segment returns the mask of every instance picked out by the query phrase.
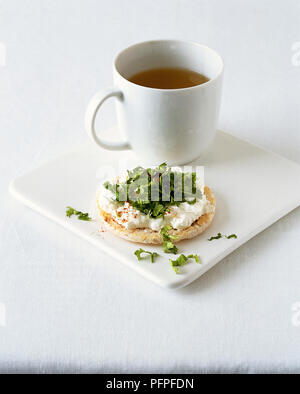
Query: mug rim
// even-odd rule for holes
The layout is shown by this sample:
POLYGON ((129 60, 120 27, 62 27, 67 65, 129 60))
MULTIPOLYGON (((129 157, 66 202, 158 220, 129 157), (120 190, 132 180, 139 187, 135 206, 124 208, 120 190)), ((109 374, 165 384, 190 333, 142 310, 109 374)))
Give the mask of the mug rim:
POLYGON ((166 39, 157 39, 155 40, 149 40, 136 43, 129 46, 122 50, 115 56, 113 64, 114 72, 118 74, 118 75, 122 80, 135 87, 146 89, 151 91, 168 92, 168 93, 182 91, 188 91, 194 89, 200 88, 204 88, 208 86, 213 83, 223 75, 224 69, 224 63, 223 59, 219 53, 215 50, 205 45, 195 41, 188 40, 166 39), (121 74, 117 68, 117 62, 120 56, 130 49, 133 49, 134 47, 150 43, 176 43, 191 44, 205 49, 212 52, 220 61, 221 69, 215 77, 210 79, 206 82, 199 85, 183 88, 171 89, 167 89, 155 88, 139 85, 130 81, 121 74))

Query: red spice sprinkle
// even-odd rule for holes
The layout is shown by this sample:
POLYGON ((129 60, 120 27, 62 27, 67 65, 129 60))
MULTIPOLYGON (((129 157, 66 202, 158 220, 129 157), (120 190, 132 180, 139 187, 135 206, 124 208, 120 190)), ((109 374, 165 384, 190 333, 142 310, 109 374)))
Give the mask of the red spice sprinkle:
POLYGON ((129 215, 130 215, 135 219, 137 218, 138 214, 136 210, 127 202, 125 202, 123 207, 118 208, 116 212, 117 220, 120 219, 121 221, 121 223, 125 223, 129 221, 129 215))

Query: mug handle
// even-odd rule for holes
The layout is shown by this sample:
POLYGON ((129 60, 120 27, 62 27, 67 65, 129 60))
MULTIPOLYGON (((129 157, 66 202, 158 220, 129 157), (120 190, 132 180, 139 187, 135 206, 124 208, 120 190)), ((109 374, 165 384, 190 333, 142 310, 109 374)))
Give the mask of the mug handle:
POLYGON ((123 97, 123 93, 118 89, 113 87, 101 91, 95 94, 89 103, 86 111, 85 120, 85 127, 87 132, 89 136, 96 144, 105 149, 113 151, 114 150, 126 150, 131 149, 130 145, 127 141, 123 142, 112 142, 106 141, 99 137, 96 132, 95 127, 95 123, 97 114, 102 104, 109 98, 114 97, 121 100, 123 97))

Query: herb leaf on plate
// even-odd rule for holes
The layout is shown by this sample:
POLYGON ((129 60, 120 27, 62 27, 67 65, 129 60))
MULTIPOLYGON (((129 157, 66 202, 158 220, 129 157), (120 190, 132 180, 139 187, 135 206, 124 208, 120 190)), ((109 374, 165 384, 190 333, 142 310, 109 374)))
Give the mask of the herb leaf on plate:
POLYGON ((198 255, 197 254, 193 255, 192 254, 187 257, 190 259, 195 259, 196 263, 199 264, 200 264, 200 259, 198 255))
POLYGON ((220 239, 223 237, 221 233, 218 233, 217 236, 213 236, 209 239, 207 240, 210 241, 220 239))
POLYGON ((181 254, 176 260, 172 260, 172 259, 169 260, 173 269, 177 275, 178 273, 179 275, 179 268, 177 267, 181 267, 187 264, 189 259, 195 259, 196 263, 199 264, 200 264, 200 259, 198 255, 192 255, 186 256, 183 254, 181 254))
POLYGON ((74 215, 76 215, 78 219, 78 220, 87 221, 91 221, 92 219, 90 218, 88 213, 84 213, 80 211, 78 211, 73 208, 68 206, 66 209, 66 216, 70 218, 74 215))
POLYGON ((212 237, 209 239, 207 240, 210 241, 215 240, 223 238, 230 239, 236 239, 238 238, 236 234, 232 234, 228 236, 224 235, 223 235, 220 233, 218 233, 217 236, 212 237))
POLYGON ((151 262, 154 263, 156 258, 160 255, 159 254, 155 252, 151 252, 144 250, 141 248, 137 250, 136 250, 134 254, 137 256, 139 262, 140 261, 144 259, 145 257, 140 256, 143 254, 147 254, 150 255, 151 262))
POLYGON ((236 234, 232 234, 228 236, 225 237, 228 239, 237 239, 237 235, 236 234))
POLYGON ((179 274, 179 268, 177 267, 181 267, 187 264, 188 259, 189 258, 182 254, 175 260, 170 259, 170 262, 172 267, 176 274, 179 274))

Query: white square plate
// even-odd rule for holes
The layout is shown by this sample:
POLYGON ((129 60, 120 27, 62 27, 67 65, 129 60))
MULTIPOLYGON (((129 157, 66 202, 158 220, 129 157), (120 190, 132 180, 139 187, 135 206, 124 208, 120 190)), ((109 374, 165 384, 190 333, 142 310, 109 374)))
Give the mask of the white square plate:
MULTIPOLYGON (((174 255, 165 255, 159 247, 146 246, 147 250, 157 251, 160 256, 153 265, 147 260, 138 262, 133 252, 141 246, 120 239, 109 233, 96 231, 96 227, 90 222, 81 222, 74 218, 68 219, 65 214, 65 208, 69 205, 79 210, 89 211, 98 185, 97 174, 104 167, 117 166, 120 160, 134 165, 138 164, 132 152, 108 152, 95 147, 89 143, 48 163, 33 171, 13 181, 10 188, 12 195, 26 205, 58 223, 90 242, 100 249, 133 269, 148 279, 163 287, 176 288, 188 285, 241 245, 289 212, 300 205, 300 165, 223 132, 219 131, 207 159, 192 164, 204 165, 206 184, 211 187, 215 194, 217 206, 214 222, 206 232, 192 240, 185 241, 178 244, 180 252, 186 254, 196 253, 200 255, 201 264, 197 264, 193 261, 180 269, 180 274, 176 275, 167 260, 174 255), (220 239, 209 243, 208 238, 220 232, 224 234, 238 234, 238 239, 220 239)), ((117 265, 111 264, 111 270, 118 270, 117 265)))

